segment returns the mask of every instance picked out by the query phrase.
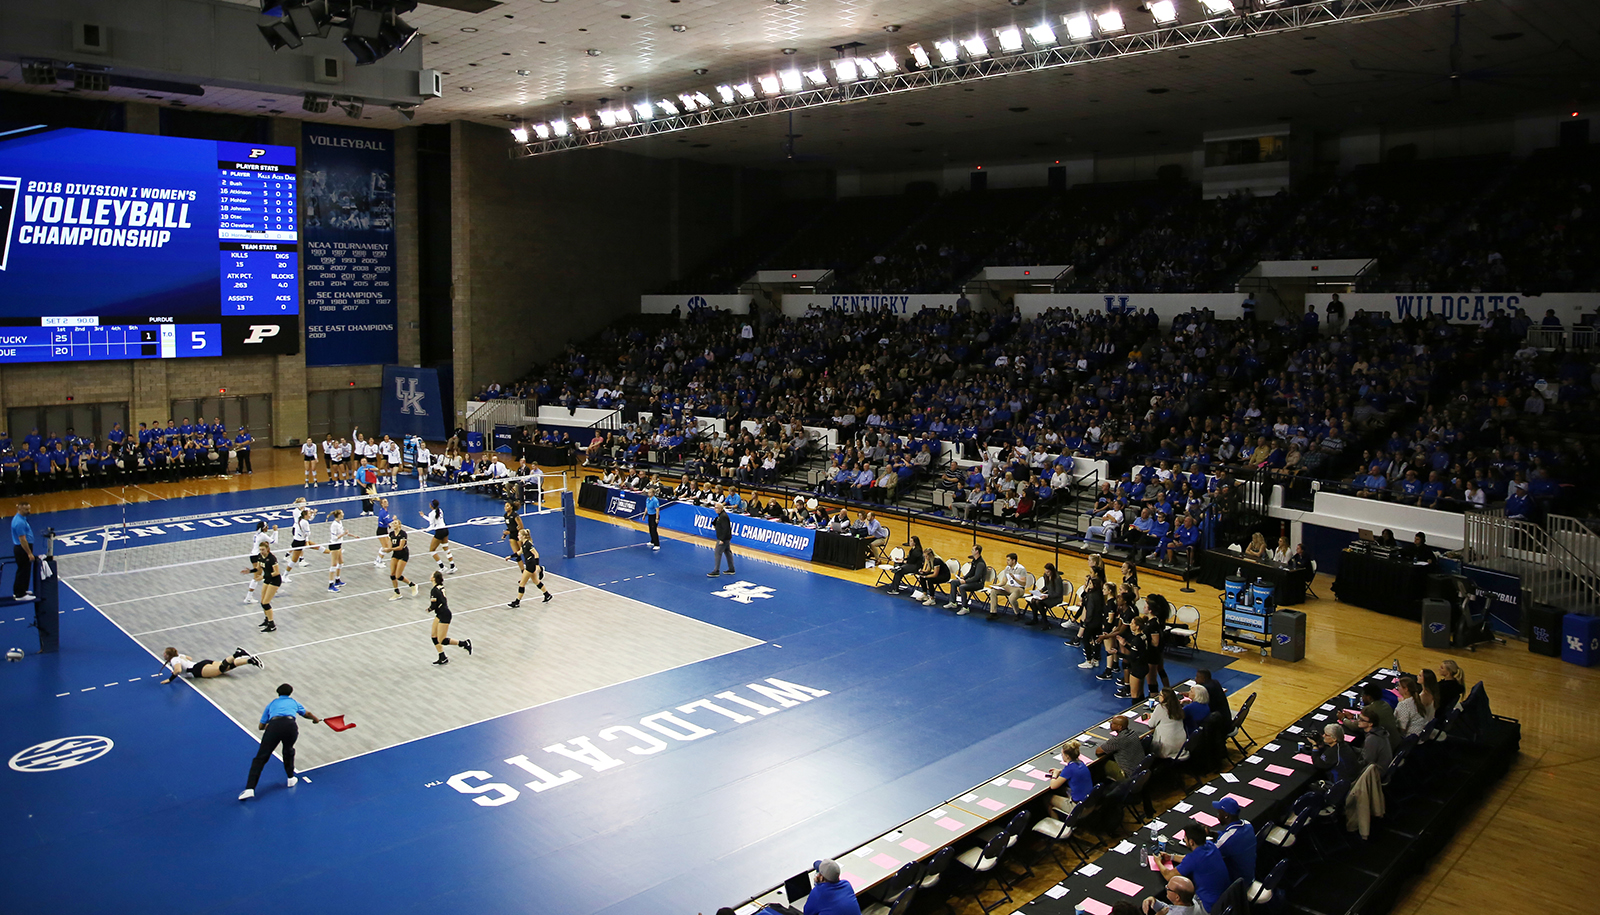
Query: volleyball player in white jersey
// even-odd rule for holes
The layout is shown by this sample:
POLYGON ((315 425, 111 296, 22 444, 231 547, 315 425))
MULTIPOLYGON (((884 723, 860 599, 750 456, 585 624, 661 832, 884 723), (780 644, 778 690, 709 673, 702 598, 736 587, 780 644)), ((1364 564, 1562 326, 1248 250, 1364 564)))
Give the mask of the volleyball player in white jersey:
POLYGON ((436 499, 431 501, 429 512, 419 512, 426 520, 424 530, 431 534, 429 553, 436 563, 440 571, 446 571, 446 559, 448 563, 448 572, 454 574, 457 570, 449 544, 449 533, 439 501, 436 499), (440 559, 441 550, 445 560, 440 559))
POLYGON ((385 435, 379 445, 379 451, 385 462, 385 467, 389 476, 389 482, 392 488, 398 488, 398 476, 403 468, 403 457, 400 445, 392 440, 389 436, 385 435))
POLYGON ((416 471, 420 489, 426 489, 428 482, 432 457, 431 453, 424 442, 419 439, 417 443, 415 454, 416 471))
POLYGON ((377 439, 369 437, 363 444, 360 450, 363 459, 380 469, 379 478, 380 485, 385 468, 380 464, 380 460, 383 456, 380 451, 377 439))
POLYGON ((316 466, 318 454, 318 447, 314 440, 308 438, 302 443, 301 450, 304 460, 304 485, 308 487, 315 486, 317 482, 316 466))
POLYGON ((344 485, 346 469, 346 460, 340 441, 334 438, 329 438, 323 445, 328 461, 330 483, 335 486, 340 486, 344 485))
POLYGON ((237 648, 231 657, 218 661, 208 659, 197 662, 189 656, 181 654, 175 647, 167 647, 163 654, 163 664, 169 672, 169 676, 160 682, 165 685, 185 674, 194 679, 213 678, 224 675, 236 668, 247 664, 258 667, 264 666, 260 659, 250 653, 243 648, 237 648))
POLYGON ((326 550, 311 542, 310 537, 312 520, 316 512, 311 507, 298 510, 292 531, 291 550, 288 567, 306 566, 310 563, 302 559, 303 550, 308 548, 319 551, 326 552, 326 550))
POLYGON ((343 522, 344 514, 343 510, 335 509, 330 515, 327 550, 330 557, 329 592, 338 592, 342 583, 342 540, 356 535, 347 533, 343 522))
POLYGON ((249 559, 254 570, 253 576, 244 603, 251 603, 256 602, 256 592, 258 587, 262 582, 262 571, 259 565, 260 556, 259 549, 263 542, 275 545, 278 539, 278 527, 273 524, 270 528, 265 521, 259 521, 253 536, 253 544, 249 559))

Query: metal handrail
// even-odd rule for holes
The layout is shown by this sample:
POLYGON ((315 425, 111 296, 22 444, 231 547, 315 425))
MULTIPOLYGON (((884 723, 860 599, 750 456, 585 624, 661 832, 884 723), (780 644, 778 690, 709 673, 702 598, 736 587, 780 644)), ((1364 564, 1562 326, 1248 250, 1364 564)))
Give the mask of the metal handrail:
POLYGON ((1503 569, 1510 568, 1513 563, 1532 568, 1531 572, 1523 575, 1528 591, 1542 598, 1558 594, 1564 598, 1570 593, 1570 605, 1562 609, 1587 615, 1600 614, 1600 591, 1593 569, 1567 547, 1538 525, 1505 517, 1502 510, 1469 513, 1466 518, 1465 541, 1469 561, 1503 569))

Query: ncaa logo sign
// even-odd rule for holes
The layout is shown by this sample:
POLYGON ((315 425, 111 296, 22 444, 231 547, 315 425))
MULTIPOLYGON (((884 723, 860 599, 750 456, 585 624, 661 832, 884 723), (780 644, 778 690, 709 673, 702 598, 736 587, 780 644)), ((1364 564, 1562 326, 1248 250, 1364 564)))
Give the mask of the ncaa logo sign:
POLYGON ((110 738, 99 736, 73 736, 40 743, 23 750, 12 756, 8 764, 12 770, 27 773, 44 773, 74 767, 98 759, 113 748, 114 743, 110 738))
POLYGON ((607 513, 615 515, 632 515, 639 511, 638 499, 627 496, 612 496, 607 507, 607 513))

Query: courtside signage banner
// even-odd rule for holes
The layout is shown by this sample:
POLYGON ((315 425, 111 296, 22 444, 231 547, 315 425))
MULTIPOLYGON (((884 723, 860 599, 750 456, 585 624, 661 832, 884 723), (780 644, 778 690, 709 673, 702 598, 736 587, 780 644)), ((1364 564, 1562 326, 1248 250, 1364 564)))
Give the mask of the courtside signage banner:
POLYGON ((383 131, 305 123, 303 130, 303 161, 300 181, 307 366, 321 366, 395 363, 398 359, 395 265, 393 134, 383 131))
POLYGON ((447 405, 440 395, 439 371, 429 368, 413 368, 386 364, 384 368, 381 408, 381 433, 399 441, 406 436, 417 436, 426 441, 437 442, 447 440, 446 427, 447 405))
POLYGON ((749 295, 642 295, 640 313, 649 314, 671 314, 675 309, 684 316, 697 311, 711 310, 741 314, 749 314, 753 297, 749 295))
MULTIPOLYGON (((808 561, 812 559, 815 531, 806 528, 730 513, 734 545, 746 547, 808 561)), ((659 523, 662 528, 714 539, 714 509, 681 503, 673 503, 662 506, 659 523)))

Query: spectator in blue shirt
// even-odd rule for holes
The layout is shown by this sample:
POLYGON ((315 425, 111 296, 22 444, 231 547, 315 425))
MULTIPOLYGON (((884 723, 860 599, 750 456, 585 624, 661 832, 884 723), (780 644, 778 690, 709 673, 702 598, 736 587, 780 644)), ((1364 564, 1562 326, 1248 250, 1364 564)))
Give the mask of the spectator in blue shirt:
POLYGON ((1186 733, 1192 735, 1211 712, 1209 692, 1205 687, 1197 684, 1190 689, 1190 701, 1184 707, 1184 721, 1186 733))
POLYGON ((1228 871, 1230 881, 1242 879, 1248 884, 1256 879, 1257 839, 1253 826, 1240 818, 1240 806, 1233 797, 1224 797, 1213 802, 1219 822, 1215 845, 1221 852, 1228 871))
POLYGON ((860 915, 861 911, 855 892, 849 881, 842 879, 840 865, 832 859, 820 859, 813 864, 816 872, 814 885, 806 900, 802 915, 860 915))
POLYGON ((241 802, 255 797, 255 788, 264 767, 275 749, 282 746, 282 758, 288 787, 294 787, 298 781, 294 767, 294 745, 298 737, 297 716, 319 723, 322 719, 309 712, 296 700, 290 698, 294 687, 286 682, 277 688, 277 698, 269 702, 262 714, 258 727, 263 733, 258 751, 252 763, 246 789, 238 796, 241 802))
POLYGON ((1059 791, 1065 786, 1068 796, 1054 795, 1050 798, 1052 807, 1067 815, 1079 804, 1086 800, 1093 789, 1093 780, 1087 766, 1081 759, 1081 747, 1078 740, 1070 740, 1063 744, 1058 754, 1063 764, 1062 768, 1049 770, 1050 781, 1046 790, 1059 791))
POLYGON ((1196 899, 1206 911, 1212 910, 1231 882, 1227 866, 1221 851, 1211 840, 1211 834, 1206 826, 1198 822, 1192 822, 1183 828, 1184 842, 1191 850, 1185 855, 1161 855, 1162 877, 1169 880, 1176 875, 1186 877, 1194 883, 1196 899))
POLYGON ((27 518, 31 513, 31 506, 29 502, 23 501, 18 503, 16 512, 11 523, 11 535, 13 550, 17 571, 13 586, 13 598, 20 599, 32 590, 32 573, 34 558, 34 536, 27 518))

